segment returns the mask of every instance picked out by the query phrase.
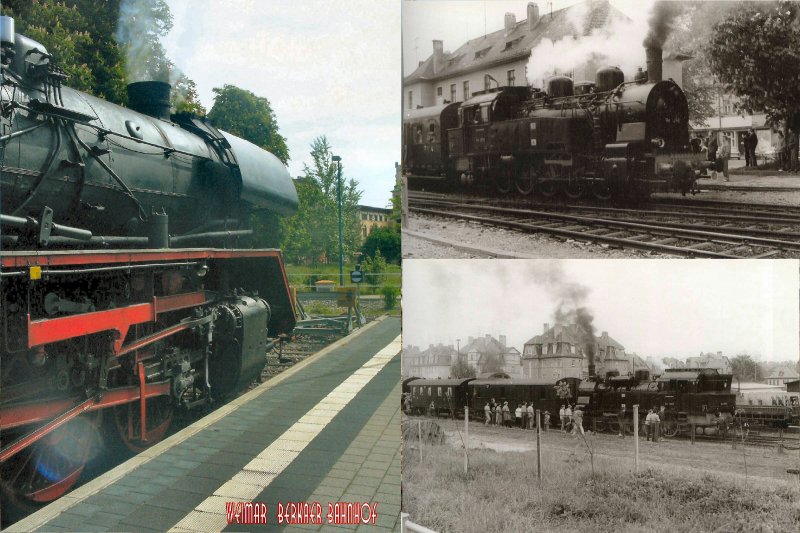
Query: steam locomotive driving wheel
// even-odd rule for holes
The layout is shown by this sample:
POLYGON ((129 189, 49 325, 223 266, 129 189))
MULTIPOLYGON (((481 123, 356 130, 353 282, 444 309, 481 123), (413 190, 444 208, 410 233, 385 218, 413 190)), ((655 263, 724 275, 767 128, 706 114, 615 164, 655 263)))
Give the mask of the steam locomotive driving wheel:
MULTIPOLYGON (((40 505, 56 500, 72 488, 78 480, 86 464, 100 450, 99 425, 102 413, 98 412, 83 415, 63 425, 0 465, 0 486, 4 495, 12 505, 22 511, 31 511, 40 505)), ((5 440, 12 441, 24 435, 24 431, 4 432, 5 440)))

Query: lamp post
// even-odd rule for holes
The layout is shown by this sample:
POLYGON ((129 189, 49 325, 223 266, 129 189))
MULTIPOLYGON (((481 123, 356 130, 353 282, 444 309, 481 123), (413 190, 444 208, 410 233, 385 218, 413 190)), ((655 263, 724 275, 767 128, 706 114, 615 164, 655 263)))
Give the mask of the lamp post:
POLYGON ((344 286, 343 267, 343 246, 342 223, 342 199, 341 176, 341 157, 333 154, 332 159, 337 165, 337 185, 338 207, 338 219, 339 253, 339 268, 340 286, 344 286))

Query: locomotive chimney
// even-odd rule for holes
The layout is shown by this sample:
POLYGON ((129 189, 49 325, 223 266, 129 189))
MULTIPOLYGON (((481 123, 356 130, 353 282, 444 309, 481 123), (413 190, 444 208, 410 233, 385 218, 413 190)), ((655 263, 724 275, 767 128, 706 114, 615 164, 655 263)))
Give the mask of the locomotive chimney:
POLYGON ((538 24, 539 18, 539 9, 537 4, 533 2, 529 2, 527 5, 527 19, 528 29, 531 30, 538 24))
POLYGON ((143 81, 129 84, 127 87, 128 101, 129 101, 128 107, 133 110, 153 117, 168 120, 170 119, 170 95, 171 87, 168 83, 157 81, 143 81))
POLYGON ((443 51, 443 40, 433 40, 433 67, 434 73, 439 72, 443 67, 444 54, 443 51))
POLYGON ((646 48, 646 57, 648 81, 652 83, 657 82, 662 80, 662 51, 661 47, 651 46, 646 48))

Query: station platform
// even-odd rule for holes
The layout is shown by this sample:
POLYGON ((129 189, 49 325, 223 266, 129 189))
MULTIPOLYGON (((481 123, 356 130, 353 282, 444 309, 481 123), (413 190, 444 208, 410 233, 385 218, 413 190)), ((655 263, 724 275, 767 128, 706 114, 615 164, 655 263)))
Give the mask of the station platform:
POLYGON ((345 531, 400 531, 400 319, 383 316, 227 404, 156 445, 9 527, 6 531, 345 531), (320 504, 320 523, 287 525, 278 521, 278 510, 294 512, 302 507, 289 508, 290 503, 320 504), (358 506, 360 519, 354 519, 353 506, 337 505, 339 521, 352 522, 346 525, 332 525, 327 516, 329 503, 366 503, 371 507, 358 506), (257 515, 266 508, 266 526, 257 515), (253 508, 235 505, 254 503, 253 508))

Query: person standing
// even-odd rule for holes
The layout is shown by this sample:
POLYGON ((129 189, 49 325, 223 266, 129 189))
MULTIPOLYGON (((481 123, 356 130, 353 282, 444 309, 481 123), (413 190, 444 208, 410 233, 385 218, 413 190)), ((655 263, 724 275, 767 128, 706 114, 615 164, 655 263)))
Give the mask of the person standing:
POLYGON ((547 431, 550 424, 550 419, 551 415, 550 415, 549 411, 545 411, 544 415, 543 426, 543 431, 547 431))
POLYGON ((730 139, 726 136, 724 136, 722 146, 719 151, 717 163, 717 171, 722 173, 725 181, 729 183, 728 161, 731 154, 731 146, 730 139))
POLYGON ((569 403, 568 405, 567 403, 565 411, 566 427, 566 432, 571 432, 572 428, 572 424, 573 412, 572 407, 569 403))
POLYGON ((485 425, 489 424, 491 420, 491 407, 489 403, 490 402, 487 402, 484 408, 485 416, 485 425))
POLYGON ((515 427, 520 428, 522 428, 522 408, 521 404, 518 404, 515 410, 515 427))
POLYGON ((745 168, 750 167, 751 165, 750 153, 749 149, 750 135, 749 131, 741 135, 740 153, 744 152, 745 158, 745 168))
POLYGON ((711 174, 711 179, 717 179, 716 160, 718 145, 717 132, 712 130, 709 136, 709 141, 707 147, 707 160, 712 163, 711 174))
POLYGON ((533 402, 529 402, 527 409, 528 413, 528 429, 533 429, 534 425, 535 411, 533 406, 533 402))
POLYGON ((652 437, 652 429, 651 422, 653 413, 653 409, 649 409, 644 422, 645 427, 646 441, 650 441, 652 437))
POLYGON ((583 413, 580 406, 576 406, 573 415, 573 433, 579 433, 584 436, 584 430, 582 425, 583 413))
POLYGON ((748 136, 746 142, 746 149, 749 156, 750 165, 755 168, 757 167, 757 163, 756 150, 758 143, 758 137, 755 131, 751 128, 749 131, 748 136))
POLYGON ((559 411, 559 414, 561 426, 561 432, 563 433, 565 430, 566 421, 565 414, 565 406, 562 404, 559 411))
POLYGON ((521 413, 522 417, 521 425, 522 429, 527 429, 528 427, 528 406, 527 402, 523 402, 521 409, 521 413))
POLYGON ((502 419, 505 427, 511 427, 511 415, 507 400, 505 401, 502 408, 502 419))
POLYGON ((495 422, 497 426, 502 426, 503 424, 503 409, 502 405, 498 403, 496 406, 495 413, 495 422))
POLYGON ((796 172, 799 170, 798 165, 798 137, 797 132, 790 128, 787 138, 787 142, 788 164, 788 171, 796 172))
POLYGON ((782 131, 778 131, 777 134, 775 146, 775 154, 779 173, 784 170, 785 162, 784 156, 785 150, 786 145, 783 133, 782 131))
POLYGON ((651 422, 652 430, 651 428, 652 434, 652 439, 653 443, 658 442, 660 430, 660 418, 657 412, 655 410, 652 414, 651 422))
POLYGON ((619 427, 619 437, 624 438, 626 431, 625 427, 626 421, 626 405, 621 403, 621 408, 617 415, 619 427))

